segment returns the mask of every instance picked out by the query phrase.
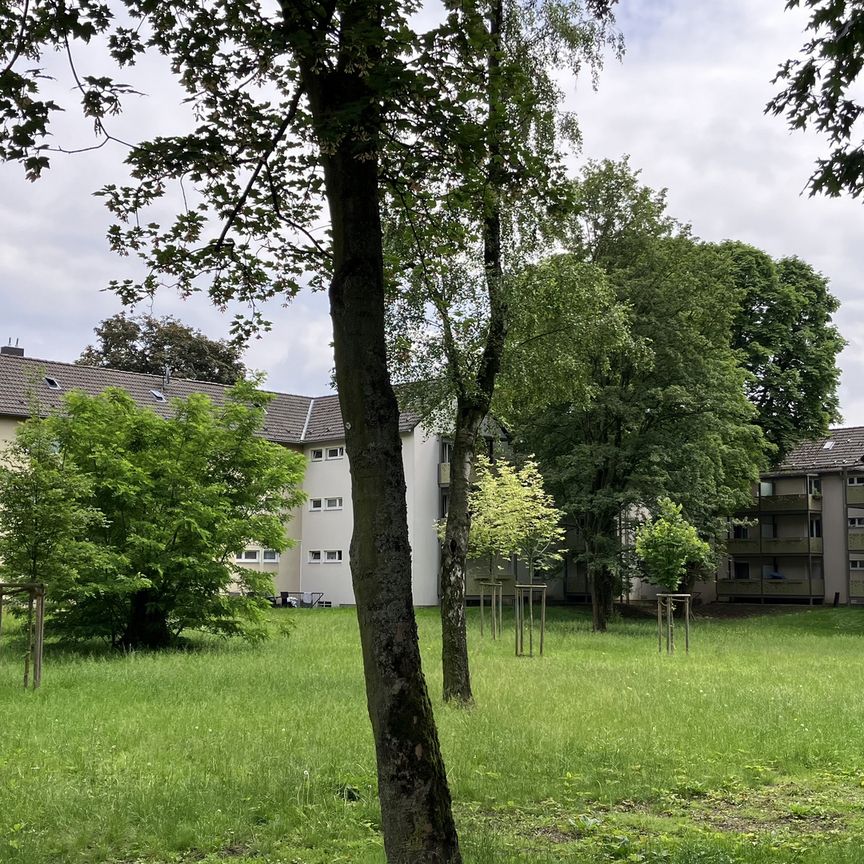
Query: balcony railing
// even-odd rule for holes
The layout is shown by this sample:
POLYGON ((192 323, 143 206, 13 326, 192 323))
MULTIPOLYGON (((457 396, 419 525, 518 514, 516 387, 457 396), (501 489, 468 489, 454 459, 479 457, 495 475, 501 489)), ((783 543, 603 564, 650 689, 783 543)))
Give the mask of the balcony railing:
POLYGON ((854 529, 849 531, 848 536, 848 547, 850 551, 860 551, 864 550, 864 533, 861 529, 855 530, 854 529))
POLYGON ((822 496, 810 494, 787 494, 785 495, 778 495, 764 496, 759 499, 759 509, 763 512, 812 511, 822 511, 822 496))
POLYGON ((853 486, 847 486, 847 504, 864 504, 864 486, 860 485, 855 485, 853 486))
MULTIPOLYGON (((779 537, 777 538, 761 538, 761 544, 759 538, 743 539, 732 539, 727 542, 727 550, 729 554, 741 557, 763 554, 777 555, 794 554, 812 554, 821 555, 823 550, 823 543, 822 538, 792 537, 779 537)), ((862 545, 864 542, 864 533, 862 533, 862 545)), ((859 548, 864 549, 864 545, 859 548)))
MULTIPOLYGON (((815 577, 811 580, 806 578, 762 579, 756 578, 743 580, 729 579, 717 580, 717 592, 720 597, 736 596, 743 597, 757 597, 769 599, 775 597, 824 598, 824 579, 815 577)), ((862 592, 864 592, 864 578, 862 578, 862 592)))

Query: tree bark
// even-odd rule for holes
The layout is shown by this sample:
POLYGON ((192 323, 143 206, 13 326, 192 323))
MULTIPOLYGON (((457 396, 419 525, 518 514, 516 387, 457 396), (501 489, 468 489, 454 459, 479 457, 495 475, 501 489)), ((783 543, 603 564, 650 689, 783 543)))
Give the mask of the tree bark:
MULTIPOLYGON (((389 864, 460 864, 461 859, 447 779, 421 663, 412 598, 411 561, 398 409, 386 362, 384 308, 385 304, 377 147, 378 99, 362 72, 345 67, 338 71, 305 70, 304 80, 315 125, 324 141, 331 140, 340 115, 366 105, 356 122, 367 134, 344 133, 333 145, 321 148, 332 233, 333 275, 329 291, 334 337, 335 370, 350 469, 354 527, 349 554, 361 640, 368 708, 376 750, 379 794, 385 850, 389 864)), ((371 26, 367 20, 353 22, 343 13, 342 28, 371 26)))
POLYGON ((460 399, 457 407, 456 430, 451 458, 449 504, 441 557, 440 574, 442 645, 443 695, 445 700, 467 705, 473 702, 470 680, 465 613, 466 562, 470 523, 469 500, 471 472, 474 460, 477 431, 485 414, 465 408, 460 399))
POLYGON ((362 645, 368 707, 376 745, 379 789, 386 854, 392 864, 461 862, 444 766, 421 664, 411 587, 411 557, 408 534, 406 497, 397 406, 386 363, 383 272, 376 161, 371 158, 360 161, 344 146, 324 162, 333 233, 334 275, 329 291, 333 324, 336 376, 350 462, 354 527, 351 545, 351 569, 362 645))
POLYGON ((132 648, 161 649, 169 646, 172 638, 165 613, 156 603, 156 594, 150 589, 141 589, 132 595, 129 617, 125 631, 120 641, 123 648, 132 648))

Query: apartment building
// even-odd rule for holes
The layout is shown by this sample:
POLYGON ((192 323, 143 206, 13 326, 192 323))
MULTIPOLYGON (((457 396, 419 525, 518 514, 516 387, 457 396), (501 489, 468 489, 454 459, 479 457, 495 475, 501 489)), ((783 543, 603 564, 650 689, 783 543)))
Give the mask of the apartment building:
POLYGON ((717 599, 749 602, 864 603, 864 427, 832 429, 827 437, 797 446, 775 470, 763 476, 755 490, 750 507, 737 518, 730 529, 727 566, 719 572, 716 587, 717 599))
MULTIPOLYGON (((331 605, 353 604, 354 598, 348 559, 353 523, 350 495, 350 476, 340 409, 336 395, 315 397, 272 392, 262 432, 269 440, 303 453, 308 461, 304 485, 308 498, 286 523, 286 533, 295 546, 282 552, 253 546, 237 551, 237 562, 242 566, 264 570, 273 574, 276 593, 288 592, 331 605)), ((137 404, 166 417, 171 415, 171 399, 204 392, 217 404, 223 401, 227 387, 216 384, 132 373, 30 358, 19 347, 0 347, 0 442, 14 439, 16 426, 27 418, 34 400, 46 411, 60 406, 64 392, 75 389, 96 395, 108 387, 118 387, 129 393, 137 404)), ((412 587, 415 606, 437 605, 439 548, 435 524, 446 508, 446 491, 449 483, 448 444, 438 435, 424 430, 416 414, 404 411, 399 418, 406 486, 409 533, 412 550, 412 587)))

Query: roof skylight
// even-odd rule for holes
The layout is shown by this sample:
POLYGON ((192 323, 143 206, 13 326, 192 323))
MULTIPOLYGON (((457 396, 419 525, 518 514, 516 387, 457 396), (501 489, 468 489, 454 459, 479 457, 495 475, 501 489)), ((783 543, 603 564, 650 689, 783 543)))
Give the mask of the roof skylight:
POLYGON ((54 378, 49 376, 44 377, 45 382, 50 389, 57 390, 61 390, 62 388, 58 381, 54 378))
POLYGON ((166 402, 166 398, 162 392, 155 389, 151 389, 150 392, 154 398, 158 402, 162 402, 162 403, 166 402))
POLYGON ((833 446, 834 448, 836 442, 833 440, 827 440, 823 445, 822 449, 829 450, 833 449, 833 446))

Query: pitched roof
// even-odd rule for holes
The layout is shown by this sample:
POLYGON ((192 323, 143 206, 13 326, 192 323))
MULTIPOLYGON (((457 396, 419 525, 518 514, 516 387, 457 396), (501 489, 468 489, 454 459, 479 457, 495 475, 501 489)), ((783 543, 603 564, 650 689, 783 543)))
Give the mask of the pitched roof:
POLYGON ((864 426, 831 429, 826 437, 804 442, 793 448, 777 468, 776 473, 798 473, 806 471, 818 472, 836 470, 853 467, 864 469, 864 426))
MULTIPOLYGON (((170 399, 200 393, 209 396, 215 404, 223 404, 228 386, 174 377, 166 387, 161 376, 142 374, 4 354, 0 354, 0 415, 27 418, 34 400, 44 411, 60 407, 64 393, 76 388, 94 396, 109 387, 117 387, 127 392, 139 406, 146 407, 165 417, 172 413, 170 399), (47 378, 53 379, 59 386, 59 390, 48 385, 47 378), (153 392, 163 394, 165 401, 159 399, 153 392)), ((268 439, 282 444, 344 439, 344 430, 337 396, 311 397, 267 391, 271 396, 262 431, 268 439)), ((419 421, 419 416, 410 412, 400 414, 400 432, 411 431, 419 421)))

